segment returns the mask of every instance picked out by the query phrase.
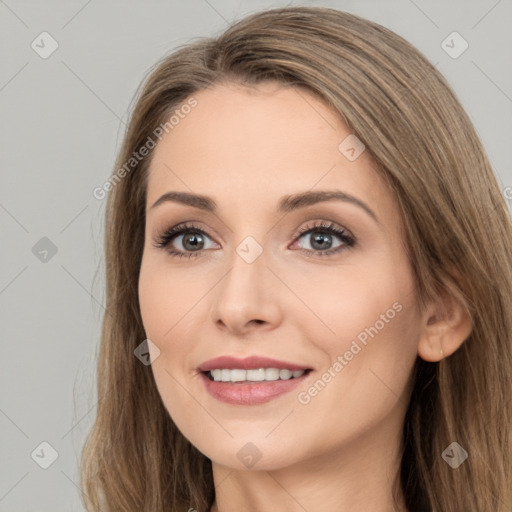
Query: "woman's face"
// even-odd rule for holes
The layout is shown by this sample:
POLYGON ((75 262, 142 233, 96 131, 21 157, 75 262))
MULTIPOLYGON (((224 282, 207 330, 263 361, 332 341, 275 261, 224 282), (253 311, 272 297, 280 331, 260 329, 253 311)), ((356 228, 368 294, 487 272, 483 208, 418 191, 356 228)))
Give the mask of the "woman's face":
POLYGON ((154 377, 164 405, 183 435, 214 463, 233 468, 275 469, 338 455, 358 457, 364 445, 367 455, 384 453, 400 436, 408 397, 409 379, 417 354, 421 327, 412 270, 401 239, 398 208, 390 189, 374 170, 368 155, 335 113, 309 92, 268 82, 251 89, 227 84, 194 94, 197 105, 180 110, 181 114, 155 148, 148 181, 145 243, 139 282, 140 307, 147 338, 151 340, 154 377), (252 356, 270 358, 283 363, 213 361, 214 376, 231 382, 212 382, 201 370, 209 360, 224 356, 244 359, 252 356), (210 200, 181 201, 158 199, 171 192, 208 196, 210 200), (186 225, 190 231, 168 236, 164 247, 155 247, 169 228, 186 225), (319 192, 342 193, 356 200, 322 199, 319 192), (288 381, 293 366, 310 370, 288 381))

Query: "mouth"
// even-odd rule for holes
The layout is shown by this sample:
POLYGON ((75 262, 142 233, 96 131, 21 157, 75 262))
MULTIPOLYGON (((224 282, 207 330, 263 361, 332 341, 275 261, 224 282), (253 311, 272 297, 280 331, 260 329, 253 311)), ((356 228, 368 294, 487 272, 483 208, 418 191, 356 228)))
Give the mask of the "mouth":
POLYGON ((217 401, 234 406, 253 406, 263 404, 281 397, 283 399, 299 386, 307 386, 306 380, 310 380, 310 374, 315 372, 310 368, 294 370, 286 368, 262 367, 249 369, 233 368, 216 368, 199 372, 200 378, 207 392, 217 401))
POLYGON ((230 356, 223 356, 208 360, 200 365, 197 369, 206 390, 216 400, 233 405, 256 405, 268 402, 280 396, 288 394, 307 379, 314 368, 295 363, 254 355, 242 359, 230 356))
POLYGON ((224 384, 241 385, 246 385, 254 383, 258 383, 295 380, 307 375, 313 370, 309 368, 302 370, 292 370, 285 368, 280 369, 271 367, 267 368, 261 368, 252 369, 243 369, 237 368, 233 369, 223 368, 218 368, 201 372, 209 381, 220 382, 224 384))

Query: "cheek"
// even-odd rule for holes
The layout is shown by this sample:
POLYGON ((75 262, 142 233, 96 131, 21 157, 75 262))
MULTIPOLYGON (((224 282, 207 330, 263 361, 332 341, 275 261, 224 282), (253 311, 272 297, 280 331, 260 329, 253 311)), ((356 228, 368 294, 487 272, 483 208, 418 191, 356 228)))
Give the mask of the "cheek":
POLYGON ((358 337, 364 343, 365 339, 370 338, 370 332, 376 332, 371 328, 376 327, 379 332, 393 330, 389 325, 399 326, 401 312, 410 301, 413 282, 406 266, 393 265, 389 254, 379 258, 377 253, 374 258, 367 258, 356 263, 329 268, 325 267, 310 268, 302 272, 297 269, 287 270, 287 282, 293 283, 293 289, 301 300, 302 304, 296 301, 296 310, 301 315, 296 315, 295 320, 301 322, 301 326, 310 340, 322 338, 324 347, 330 352, 343 349, 345 344, 358 337))
POLYGON ((380 410, 388 398, 392 404, 396 398, 389 390, 394 390, 398 395, 404 389, 416 358, 419 337, 420 317, 416 307, 413 276, 407 264, 393 265, 393 258, 380 258, 374 264, 341 269, 326 276, 319 274, 314 287, 308 278, 302 284, 303 297, 315 314, 316 318, 309 314, 300 324, 305 337, 323 354, 322 367, 319 373, 325 386, 321 383, 310 394, 307 389, 302 402, 315 401, 323 404, 319 409, 319 415, 326 402, 347 402, 348 410, 356 411, 362 407, 366 410, 380 410), (322 398, 313 398, 322 394, 322 398))
POLYGON ((152 364, 152 369, 161 395, 165 398, 166 404, 175 397, 180 395, 179 384, 193 372, 193 368, 187 366, 190 360, 190 354, 195 348, 195 340, 199 337, 197 332, 198 318, 203 318, 207 315, 206 304, 204 300, 205 290, 213 285, 201 277, 193 276, 185 270, 180 271, 159 260, 159 258, 143 259, 139 278, 138 289, 141 316, 146 336, 159 348, 159 354, 152 364))
POLYGON ((152 362, 151 367, 158 391, 168 412, 175 422, 187 425, 187 413, 179 415, 187 398, 178 382, 183 382, 183 376, 184 368, 182 363, 186 358, 186 349, 191 346, 186 343, 178 343, 176 339, 183 339, 177 334, 185 323, 178 320, 185 318, 190 301, 186 299, 187 289, 180 282, 179 273, 173 272, 171 276, 164 266, 153 260, 143 258, 139 279, 138 288, 140 310, 143 324, 146 335, 158 348, 160 354, 152 362))
POLYGON ((154 338, 158 345, 162 344, 161 350, 170 342, 174 331, 179 330, 191 307, 199 301, 204 291, 197 286, 192 286, 190 276, 186 271, 171 271, 168 265, 156 258, 143 260, 139 278, 138 289, 139 301, 142 319, 146 334, 150 339, 154 338))
POLYGON ((138 290, 140 310, 145 331, 148 338, 156 341, 160 337, 159 333, 163 330, 162 302, 165 286, 162 286, 162 280, 158 278, 153 265, 143 258, 139 277, 138 290))

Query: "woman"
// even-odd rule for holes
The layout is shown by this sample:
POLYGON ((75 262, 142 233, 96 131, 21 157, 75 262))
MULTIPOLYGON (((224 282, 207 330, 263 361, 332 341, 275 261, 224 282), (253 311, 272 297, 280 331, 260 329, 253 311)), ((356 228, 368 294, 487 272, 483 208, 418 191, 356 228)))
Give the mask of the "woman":
POLYGON ((106 223, 107 301, 98 366, 98 412, 82 455, 82 483, 88 511, 116 511, 349 510, 462 512, 506 512, 512 505, 511 387, 512 363, 512 225, 504 199, 483 148, 467 115, 443 77, 413 46, 382 26, 329 8, 288 7, 256 13, 235 24, 218 38, 197 40, 163 59, 151 73, 139 94, 110 184, 106 223))

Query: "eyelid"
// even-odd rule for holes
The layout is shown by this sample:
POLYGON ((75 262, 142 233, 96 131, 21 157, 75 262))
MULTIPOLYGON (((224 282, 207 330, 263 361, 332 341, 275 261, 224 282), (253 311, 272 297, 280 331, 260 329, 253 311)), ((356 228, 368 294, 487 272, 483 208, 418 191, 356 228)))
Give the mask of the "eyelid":
POLYGON ((336 237, 342 241, 342 245, 335 248, 330 248, 323 251, 315 251, 307 249, 298 249, 301 251, 314 255, 321 256, 334 254, 355 246, 357 241, 356 237, 347 229, 333 221, 317 220, 313 220, 307 225, 299 229, 293 238, 292 245, 296 244, 306 234, 314 232, 323 232, 336 237))
POLYGON ((349 229, 348 229, 334 221, 326 219, 318 220, 320 219, 314 219, 316 220, 309 221, 308 224, 298 229, 293 237, 295 239, 310 231, 317 229, 318 231, 337 232, 347 236, 355 240, 356 238, 349 229))
POLYGON ((152 244, 156 247, 162 247, 162 243, 167 239, 172 240, 184 234, 188 231, 198 232, 204 234, 214 241, 216 236, 211 234, 208 228, 201 227, 195 223, 198 221, 184 221, 176 224, 172 224, 156 232, 154 239, 156 243, 152 244))

